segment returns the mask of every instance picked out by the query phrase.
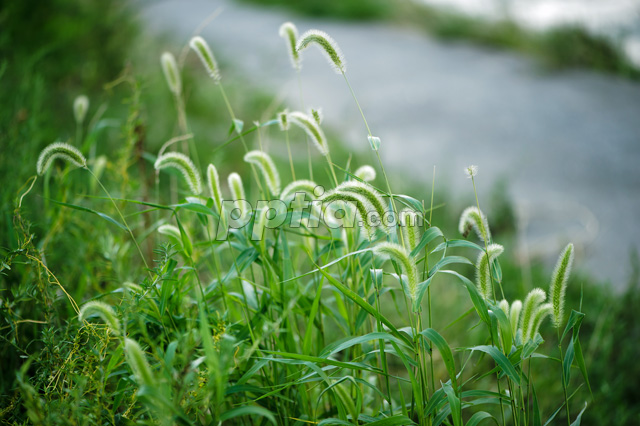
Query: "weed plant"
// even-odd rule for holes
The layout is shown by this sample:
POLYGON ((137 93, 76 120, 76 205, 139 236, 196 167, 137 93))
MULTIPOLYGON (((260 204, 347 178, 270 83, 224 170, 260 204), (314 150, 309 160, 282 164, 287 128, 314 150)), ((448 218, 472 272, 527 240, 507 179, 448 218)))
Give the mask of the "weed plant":
MULTIPOLYGON (((17 193, 13 213, 14 247, 3 255, 2 271, 17 282, 1 297, 6 364, 20 366, 19 371, 2 371, 3 417, 8 423, 59 424, 167 424, 476 425, 482 422, 504 425, 580 424, 587 403, 575 400, 578 389, 589 384, 579 333, 584 314, 564 301, 575 249, 569 243, 559 257, 554 273, 532 291, 516 293, 503 278, 500 256, 505 249, 495 241, 478 199, 460 214, 459 235, 447 236, 433 221, 435 183, 425 201, 393 190, 379 151, 385 142, 374 136, 347 78, 346 62, 336 42, 323 32, 311 30, 298 37, 294 25, 289 23, 281 32, 296 66, 312 45, 319 48, 346 83, 363 118, 363 145, 370 147, 378 164, 334 163, 319 113, 300 104, 249 125, 239 119, 226 89, 227 77, 204 38, 196 37, 189 43, 193 59, 182 63, 169 53, 158 54, 176 112, 177 135, 167 135, 168 142, 155 152, 144 152, 139 129, 139 87, 124 74, 134 90, 123 145, 113 154, 100 154, 93 134, 96 126, 86 122, 91 99, 79 98, 75 101, 76 140, 48 145, 32 162, 35 173, 17 193), (182 75, 199 60, 210 79, 204 83, 222 100, 228 118, 226 140, 213 149, 238 149, 244 161, 232 163, 237 169, 224 176, 225 164, 200 162, 202 148, 196 147, 184 101, 182 75), (78 274, 66 277, 50 266, 47 257, 58 250, 51 242, 61 234, 100 261, 81 267, 78 274), (41 240, 34 235, 22 203, 38 193, 55 216, 41 240), (301 162, 291 151, 305 143, 312 148, 301 162), (453 322, 433 314, 442 304, 453 312, 453 322), (465 297, 450 303, 443 296, 453 288, 465 297), (538 395, 554 402, 552 409, 541 408, 538 395), (541 345, 546 337, 558 343, 555 347, 541 345), (282 168, 278 153, 290 163, 282 168), (105 289, 95 295, 86 288, 105 289), (469 324, 459 335, 457 325, 469 324), (547 372, 538 378, 540 364, 547 372), (275 140, 266 145, 267 132, 275 140)), ((475 194, 477 167, 465 168, 475 194)), ((304 70, 299 66, 292 78, 302 78, 304 70)))

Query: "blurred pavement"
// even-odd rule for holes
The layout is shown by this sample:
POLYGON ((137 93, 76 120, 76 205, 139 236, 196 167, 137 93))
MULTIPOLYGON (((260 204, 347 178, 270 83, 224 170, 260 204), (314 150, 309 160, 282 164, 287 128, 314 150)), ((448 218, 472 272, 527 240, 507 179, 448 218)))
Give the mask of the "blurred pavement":
MULTIPOLYGON (((489 50, 462 43, 442 43, 414 30, 373 23, 354 23, 296 17, 285 11, 260 9, 230 1, 168 0, 144 4, 141 13, 147 37, 172 34, 173 47, 186 43, 199 25, 221 6, 222 11, 201 33, 217 56, 250 82, 289 99, 289 109, 299 109, 298 84, 282 39, 277 35, 280 24, 291 19, 301 32, 316 27, 329 33, 340 44, 347 61, 347 73, 373 132, 382 141, 381 156, 388 169, 396 170, 424 183, 424 193, 411 195, 429 200, 433 167, 437 166, 436 183, 470 200, 471 182, 464 177, 463 168, 471 163, 479 166, 477 181, 482 206, 491 211, 488 194, 498 178, 508 177, 510 193, 521 211, 523 254, 541 254, 552 264, 565 243, 572 241, 578 246, 575 267, 590 271, 598 278, 609 280, 619 289, 628 281, 630 248, 640 248, 640 84, 583 70, 544 74, 532 60, 515 54, 489 50)), ((319 51, 313 48, 304 52, 302 81, 306 106, 323 107, 326 127, 341 132, 347 144, 360 151, 369 150, 366 131, 343 78, 332 71, 319 51)), ((233 78, 229 69, 222 69, 223 79, 233 78)), ((533 284, 546 287, 548 282, 533 284)))

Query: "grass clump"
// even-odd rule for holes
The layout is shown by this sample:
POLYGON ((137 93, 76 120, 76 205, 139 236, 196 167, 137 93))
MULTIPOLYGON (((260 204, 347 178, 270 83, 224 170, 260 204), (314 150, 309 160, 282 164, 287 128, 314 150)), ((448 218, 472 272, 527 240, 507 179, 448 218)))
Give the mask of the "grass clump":
MULTIPOLYGON (((218 88, 228 116, 219 147, 242 147, 244 161, 227 164, 211 153, 202 156, 209 191, 203 194, 198 145, 176 143, 197 138, 187 104, 174 110, 177 133, 158 150, 139 139, 139 110, 130 109, 119 158, 87 135, 64 155, 92 152, 83 163, 93 181, 78 180, 73 169, 48 167, 49 179, 29 177, 14 206, 12 229, 18 243, 3 253, 3 271, 21 282, 1 306, 12 350, 3 350, 8 365, 20 367, 3 390, 10 409, 2 413, 12 422, 52 424, 67 422, 165 424, 368 424, 459 424, 489 417, 499 424, 528 424, 538 417, 553 421, 560 409, 574 422, 582 416, 570 405, 577 380, 571 366, 588 382, 578 331, 585 314, 573 310, 557 340, 560 365, 553 361, 554 349, 543 345, 543 319, 551 313, 543 290, 535 289, 525 300, 522 320, 510 295, 503 295, 503 275, 498 256, 503 250, 490 235, 487 219, 478 207, 463 213, 461 232, 475 225, 478 233, 466 238, 449 237, 433 223, 433 189, 429 203, 392 190, 378 150, 372 151, 381 167, 352 170, 350 159, 331 160, 329 142, 315 118, 299 112, 286 113, 284 122, 303 129, 278 129, 284 118, 274 110, 268 118, 246 129, 221 83, 197 82, 218 88), (26 204, 49 187, 51 198, 48 213, 73 218, 51 224, 78 247, 68 255, 77 260, 79 248, 99 246, 102 260, 82 271, 85 279, 101 283, 87 291, 59 263, 46 260, 54 250, 31 233, 26 204), (277 144, 285 145, 289 131, 310 137, 321 148, 304 171, 290 155, 291 177, 278 172, 277 144), (451 288, 459 292, 451 320, 433 315, 451 288), (531 368, 534 358, 556 374, 549 388, 541 386, 531 368), (549 393, 554 410, 540 410, 535 394, 549 393), (22 301, 34 299, 41 309, 29 310, 22 301), (30 340, 22 336, 25 318, 31 331, 30 340), (471 278, 477 265, 481 293, 471 278), (218 172, 228 176, 226 187, 221 187, 218 172), (158 179, 157 170, 167 171, 168 179, 158 179), (88 320, 97 315, 107 328, 88 320), (188 182, 188 190, 177 182, 180 175, 188 182), (467 328, 462 334, 454 332, 461 323, 467 328), (104 155, 104 165, 101 169, 98 155, 104 155)), ((173 96, 190 91, 187 69, 169 71, 169 90, 173 96), (174 77, 186 75, 178 92, 174 77)), ((212 52, 204 40, 196 49, 206 46, 204 65, 211 65, 212 52)), ((369 137, 373 137, 350 85, 369 137)), ((163 69, 175 68, 168 60, 163 69)))

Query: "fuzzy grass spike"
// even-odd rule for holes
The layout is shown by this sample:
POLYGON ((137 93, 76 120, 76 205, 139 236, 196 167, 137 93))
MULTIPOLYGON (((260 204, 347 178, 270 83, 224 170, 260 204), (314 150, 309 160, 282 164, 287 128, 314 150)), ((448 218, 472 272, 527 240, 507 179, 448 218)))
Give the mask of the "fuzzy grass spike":
POLYGON ((541 325, 543 321, 547 316, 552 315, 553 307, 551 303, 544 303, 537 308, 535 312, 533 322, 531 327, 528 331, 528 335, 523 337, 524 341, 532 340, 538 332, 541 325))
POLYGON ((518 329, 520 321, 520 316, 522 309, 522 302, 519 300, 515 300, 511 305, 509 311, 509 318, 512 331, 514 336, 518 329))
POLYGON ((175 168, 181 173, 188 184, 193 194, 197 195, 202 192, 202 185, 199 171, 197 169, 191 160, 186 155, 176 152, 170 152, 164 154, 157 158, 154 167, 157 170, 168 168, 175 168))
POLYGON ((521 323, 522 335, 524 340, 529 335, 534 325, 535 315, 538 309, 539 305, 545 301, 546 297, 545 291, 539 288, 535 288, 529 292, 524 302, 521 323))
POLYGON ((155 385, 155 382, 152 370, 146 358, 145 354, 138 343, 134 340, 129 338, 125 338, 124 349, 126 359, 134 374, 139 385, 143 385, 151 387, 155 385))
POLYGON ((161 64, 164 75, 168 86, 171 92, 177 95, 181 94, 181 82, 180 75, 177 64, 175 58, 173 54, 169 52, 164 52, 161 56, 161 64))
POLYGON ((359 168, 354 172, 354 176, 355 176, 363 181, 368 182, 375 180, 376 176, 376 172, 374 168, 372 166, 368 165, 364 165, 359 168))
POLYGON ((375 210, 374 206, 364 197, 359 194, 335 190, 328 193, 321 198, 325 206, 332 202, 337 201, 348 203, 353 203, 360 218, 360 223, 365 230, 369 239, 373 236, 374 231, 368 219, 369 213, 375 210))
POLYGON ((217 85, 220 82, 221 78, 217 62, 213 54, 206 41, 200 36, 196 36, 191 39, 189 43, 190 47, 195 51, 201 60, 206 70, 209 75, 214 81, 217 85))
POLYGON ((254 150, 245 154, 244 159, 245 162, 256 165, 260 171, 270 190, 273 196, 280 194, 281 184, 280 176, 274 162, 268 154, 258 150, 254 150))
POLYGON ((459 231, 466 239, 471 229, 474 229, 480 239, 488 244, 491 239, 491 234, 486 216, 475 206, 472 206, 465 209, 460 218, 459 227, 459 231))
POLYGON ((280 199, 284 201, 295 198, 295 194, 301 192, 307 194, 313 198, 316 197, 314 192, 318 185, 314 182, 310 180, 297 180, 292 182, 283 189, 280 195, 280 199))
POLYGON ((281 25, 279 29, 279 33, 280 37, 284 38, 286 42, 288 51, 292 65, 296 70, 301 70, 301 58, 297 49, 298 33, 296 26, 290 22, 286 22, 281 25))
POLYGON ((297 45, 296 50, 300 52, 315 43, 322 51, 324 53, 330 64, 338 74, 344 74, 346 71, 346 65, 344 57, 337 43, 325 32, 313 29, 304 33, 300 38, 297 45))
POLYGON ((329 148, 324 133, 318 124, 312 118, 301 112, 292 112, 288 114, 288 116, 290 122, 297 125, 306 132, 322 155, 327 156, 329 153, 329 148))
POLYGON ((503 246, 496 244, 489 244, 486 252, 480 252, 476 266, 476 282, 479 292, 486 301, 492 296, 493 291, 490 268, 492 261, 497 257, 502 254, 504 250, 503 246))
MULTIPOLYGON (((387 215, 387 207, 379 192, 370 185, 359 181, 352 180, 350 181, 344 182, 336 187, 336 191, 356 194, 365 198, 374 208, 379 218, 380 224, 382 225, 382 219, 387 215)), ((385 232, 389 233, 389 230, 386 226, 381 226, 385 232)))
POLYGON ((207 184, 218 213, 222 214, 222 203, 223 199, 219 181, 219 176, 216 168, 213 164, 209 164, 207 171, 207 184))
POLYGON ((403 235, 403 241, 409 250, 413 250, 418 244, 420 240, 421 234, 419 223, 420 218, 417 212, 409 209, 404 209, 399 214, 399 219, 401 228, 403 235))
POLYGON ((85 321, 87 317, 94 315, 99 316, 109 327, 112 334, 119 335, 121 331, 120 321, 118 319, 112 307, 105 303, 98 301, 91 301, 82 306, 79 312, 79 321, 85 321))
POLYGON ((89 99, 86 95, 81 95, 75 98, 73 106, 74 116, 76 123, 81 124, 83 123, 89 108, 89 99))
POLYGON ((47 146, 40 154, 36 166, 38 175, 43 175, 50 166, 54 160, 59 158, 71 163, 76 166, 86 168, 86 159, 78 149, 66 143, 57 142, 47 146))
POLYGON ((414 302, 417 298, 418 284, 418 270, 415 262, 411 257, 409 251, 398 244, 387 242, 377 244, 374 249, 374 254, 384 259, 392 259, 401 265, 407 277, 408 281, 409 296, 414 302))
POLYGON ((573 244, 568 244, 559 257, 552 276, 549 292, 553 309, 553 323, 555 328, 560 328, 563 321, 564 312, 565 296, 568 278, 570 274, 573 261, 574 248, 573 244))

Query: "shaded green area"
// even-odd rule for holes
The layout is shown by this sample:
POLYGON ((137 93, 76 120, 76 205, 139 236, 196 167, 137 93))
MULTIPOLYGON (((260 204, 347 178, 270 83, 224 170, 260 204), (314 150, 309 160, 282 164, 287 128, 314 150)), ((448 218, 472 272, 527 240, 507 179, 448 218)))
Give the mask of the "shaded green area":
POLYGON ((592 34, 578 26, 564 26, 540 32, 528 30, 507 19, 495 21, 490 21, 439 8, 428 6, 412 1, 342 0, 317 1, 277 0, 240 0, 247 2, 268 6, 286 7, 298 13, 314 17, 319 16, 350 20, 383 20, 402 25, 411 25, 443 40, 466 41, 493 48, 517 51, 537 58, 542 65, 550 69, 577 68, 586 68, 634 79, 640 78, 640 70, 629 61, 620 47, 605 37, 592 34))

